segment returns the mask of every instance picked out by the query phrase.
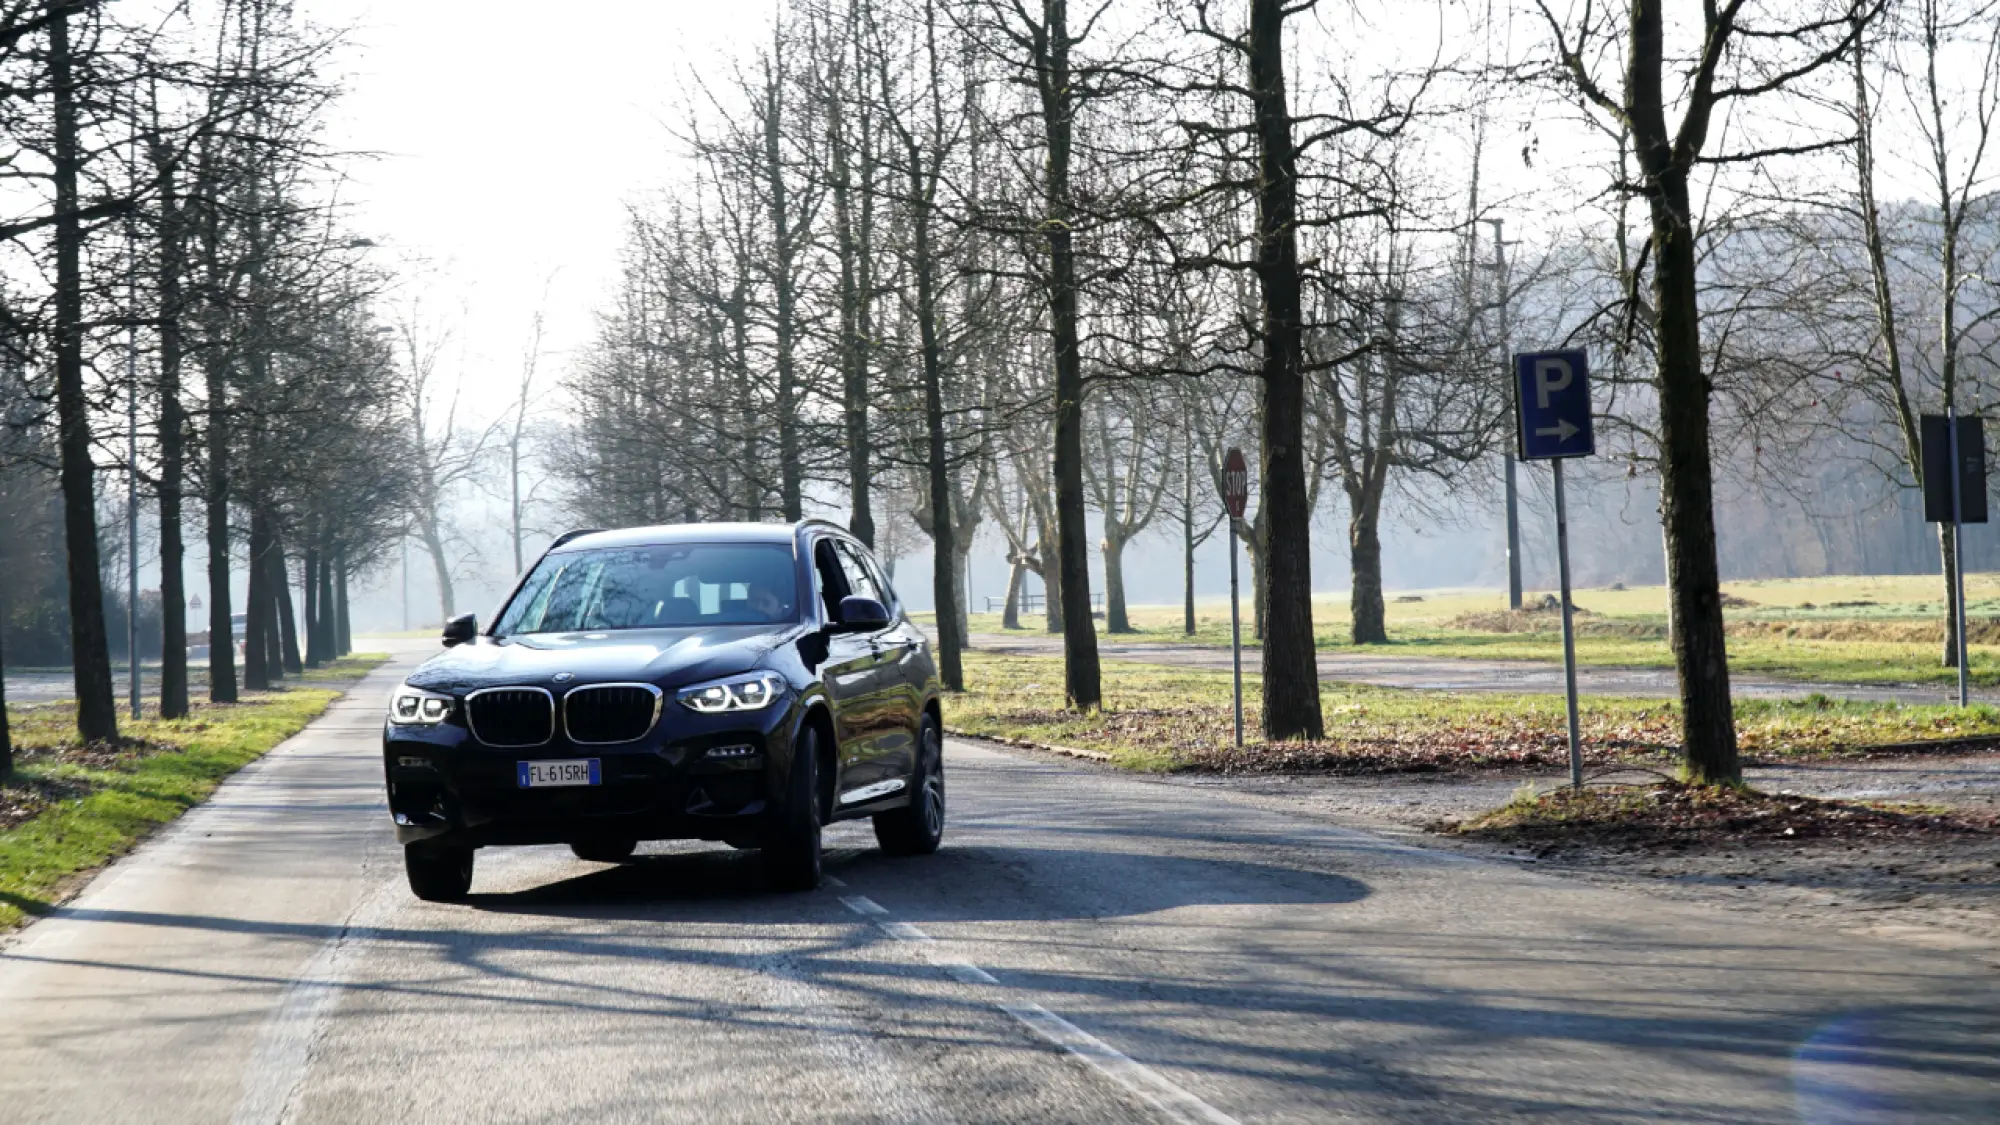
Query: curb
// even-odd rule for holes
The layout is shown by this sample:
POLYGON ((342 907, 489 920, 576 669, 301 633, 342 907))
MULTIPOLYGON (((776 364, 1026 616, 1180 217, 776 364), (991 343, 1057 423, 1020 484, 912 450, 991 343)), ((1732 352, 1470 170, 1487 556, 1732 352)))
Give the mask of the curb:
POLYGON ((947 726, 943 731, 947 736, 988 742, 1017 748, 1040 751, 1109 764, 1115 764, 1114 756, 1105 752, 1063 746, 1004 736, 977 733, 947 726))

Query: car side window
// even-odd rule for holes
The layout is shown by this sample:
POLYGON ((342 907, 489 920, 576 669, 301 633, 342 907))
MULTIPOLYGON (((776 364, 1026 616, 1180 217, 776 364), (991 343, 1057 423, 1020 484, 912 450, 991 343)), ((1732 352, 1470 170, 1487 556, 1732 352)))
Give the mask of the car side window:
POLYGON ((853 546, 840 540, 835 545, 844 575, 852 594, 869 598, 886 605, 888 600, 865 562, 853 546))
POLYGON ((837 621, 839 616, 839 605, 848 588, 843 568, 835 553, 833 541, 821 538, 815 545, 813 553, 815 581, 825 612, 826 621, 837 621))
POLYGON ((881 594, 880 600, 887 609, 895 610, 898 600, 896 592, 886 577, 884 569, 877 558, 866 548, 856 551, 881 594))

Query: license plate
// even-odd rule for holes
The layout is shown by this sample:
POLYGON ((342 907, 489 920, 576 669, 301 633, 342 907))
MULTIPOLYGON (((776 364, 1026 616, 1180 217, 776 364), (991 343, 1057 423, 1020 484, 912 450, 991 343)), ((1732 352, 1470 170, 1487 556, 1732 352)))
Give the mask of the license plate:
POLYGON ((601 784, 600 759, 579 759, 578 760, 522 761, 517 764, 518 783, 521 788, 596 786, 601 784))

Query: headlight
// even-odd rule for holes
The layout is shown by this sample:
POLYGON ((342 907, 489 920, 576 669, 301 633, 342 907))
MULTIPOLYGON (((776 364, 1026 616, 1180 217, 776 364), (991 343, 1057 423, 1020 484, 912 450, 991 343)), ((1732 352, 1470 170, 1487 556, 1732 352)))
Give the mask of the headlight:
POLYGON ((391 722, 406 725, 437 725, 450 716, 454 705, 452 697, 415 688, 408 685, 401 685, 392 693, 389 716, 391 722))
POLYGON ((683 689, 678 694, 679 701, 692 710, 702 713, 718 713, 761 710, 776 700, 783 691, 784 681, 777 673, 763 672, 683 689))

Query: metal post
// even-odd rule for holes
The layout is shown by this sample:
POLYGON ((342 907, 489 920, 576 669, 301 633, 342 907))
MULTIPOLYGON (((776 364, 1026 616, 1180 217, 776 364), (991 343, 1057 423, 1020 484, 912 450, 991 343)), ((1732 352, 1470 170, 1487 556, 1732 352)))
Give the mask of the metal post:
POLYGON ((1962 471, 1960 462, 1957 418, 1954 406, 1947 406, 1948 445, 1950 466, 1955 614, 1953 622, 1955 657, 1957 667, 1958 705, 1965 708, 1969 703, 1969 654, 1966 641, 1964 558, 1962 535, 1961 481, 1962 471))
POLYGON ((1558 548, 1567 722, 1571 783, 1578 791, 1583 787, 1578 694, 1576 671, 1566 510, 1562 458, 1553 461, 1555 503, 1557 520, 1558 548))
POLYGON ((1517 478, 1517 459, 1511 451, 1505 454, 1504 475, 1506 512, 1505 517, 1507 540, 1506 552, 1508 575, 1509 609, 1519 610, 1523 605, 1523 587, 1517 478))
POLYGON ((401 540, 402 556, 401 575, 402 631, 408 632, 410 628, 409 609, 409 569, 408 528, 401 540))
MULTIPOLYGON (((1510 450, 1504 456, 1504 492, 1509 608, 1515 610, 1522 608, 1523 590, 1517 476, 1517 458, 1510 450)), ((1505 253, 1504 219, 1489 220, 1494 230, 1494 267, 1496 272, 1498 324, 1502 359, 1511 365, 1510 281, 1505 253)))
POLYGON ((128 560, 128 637, 129 699, 131 716, 135 721, 142 717, 142 678, 140 654, 139 599, 137 447, 137 264, 136 247, 128 219, 127 230, 128 266, 128 305, 133 322, 128 327, 127 371, 128 389, 128 474, 127 548, 128 560))
POLYGON ((1232 521, 1228 534, 1230 571, 1230 592, 1235 746, 1240 749, 1243 745, 1243 690, 1240 630, 1239 586, 1237 552, 1237 539, 1232 521))

